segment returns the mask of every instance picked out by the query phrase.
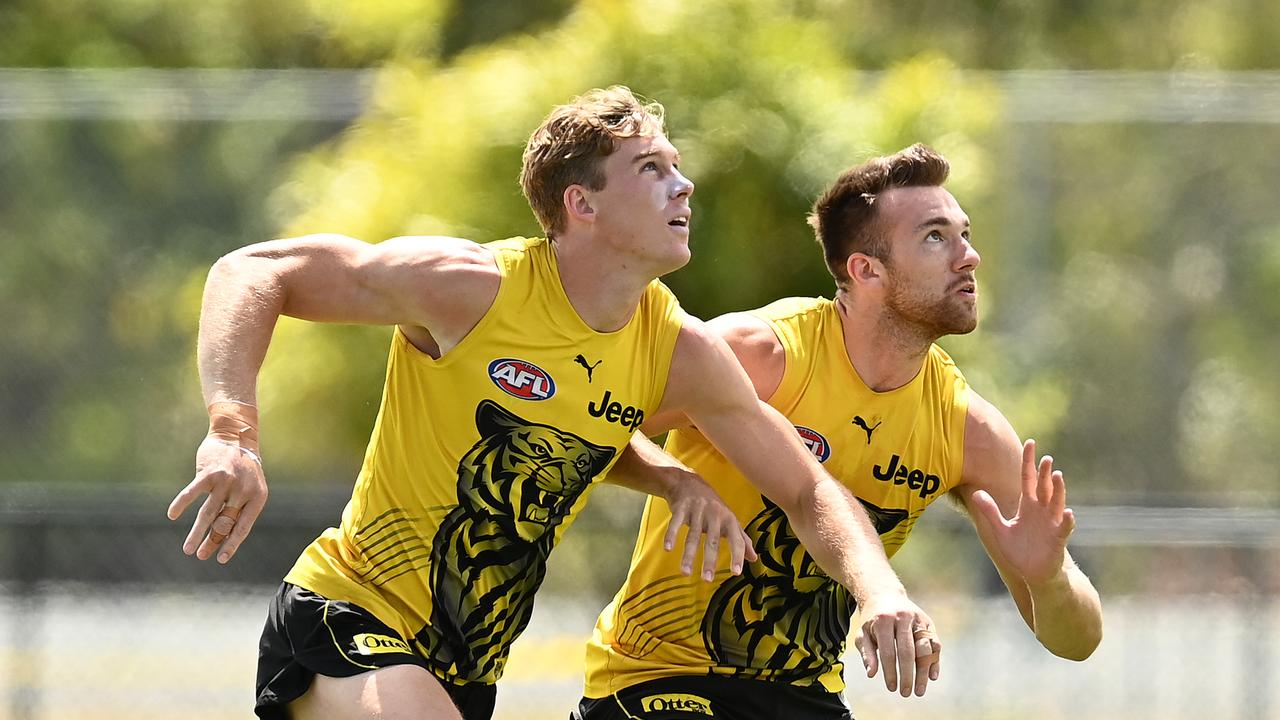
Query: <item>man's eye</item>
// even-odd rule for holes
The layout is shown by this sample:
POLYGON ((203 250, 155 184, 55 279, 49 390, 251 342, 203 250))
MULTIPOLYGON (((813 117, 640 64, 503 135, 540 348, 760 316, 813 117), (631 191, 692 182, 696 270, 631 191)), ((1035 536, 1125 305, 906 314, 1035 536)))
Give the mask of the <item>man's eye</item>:
POLYGON ((657 164, 651 161, 646 163, 642 168, 642 171, 649 170, 657 170, 658 168, 657 164))
POLYGON ((931 241, 940 242, 944 241, 944 238, 940 231, 932 231, 926 238, 931 241))

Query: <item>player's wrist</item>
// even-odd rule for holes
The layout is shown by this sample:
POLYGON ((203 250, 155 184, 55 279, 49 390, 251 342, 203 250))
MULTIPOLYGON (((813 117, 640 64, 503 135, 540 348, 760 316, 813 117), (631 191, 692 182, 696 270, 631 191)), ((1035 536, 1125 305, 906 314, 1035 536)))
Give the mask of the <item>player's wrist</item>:
POLYGON ((1022 578, 1032 594, 1038 596, 1066 591, 1070 588, 1070 579, 1063 567, 1059 567, 1052 573, 1046 576, 1026 577, 1022 578))
POLYGON ((210 404, 208 408, 209 416, 209 428, 207 437, 218 442, 246 450, 249 455, 260 462, 258 423, 258 412, 256 407, 238 402, 219 401, 210 404))
POLYGON ((904 601, 909 601, 906 589, 900 582, 894 583, 886 579, 877 584, 871 589, 863 591, 857 599, 860 607, 874 610, 883 605, 898 606, 904 601))

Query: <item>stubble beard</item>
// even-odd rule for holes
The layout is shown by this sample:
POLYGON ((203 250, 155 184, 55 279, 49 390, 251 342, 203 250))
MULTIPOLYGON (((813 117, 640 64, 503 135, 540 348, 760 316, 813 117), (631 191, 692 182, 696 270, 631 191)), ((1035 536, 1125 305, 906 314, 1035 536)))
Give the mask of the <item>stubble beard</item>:
POLYGON ((944 336, 970 333, 977 327, 977 307, 965 303, 953 293, 931 294, 913 287, 890 270, 891 288, 885 300, 885 319, 891 326, 892 331, 904 344, 925 347, 944 336))

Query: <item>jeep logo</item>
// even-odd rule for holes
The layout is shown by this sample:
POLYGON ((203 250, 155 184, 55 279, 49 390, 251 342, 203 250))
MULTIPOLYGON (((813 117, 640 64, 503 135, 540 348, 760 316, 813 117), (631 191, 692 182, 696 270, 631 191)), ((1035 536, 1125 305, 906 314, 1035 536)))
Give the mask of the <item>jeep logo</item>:
POLYGON ((891 482, 895 485, 906 485, 911 490, 917 491, 918 496, 923 499, 938 491, 942 482, 939 476, 932 474, 926 474, 921 470, 907 467, 905 463, 902 463, 898 454, 893 454, 886 470, 879 465, 874 465, 873 474, 878 481, 891 482))
POLYGON ((617 423, 627 428, 633 432, 642 424, 645 416, 643 410, 631 405, 624 406, 620 402, 611 400, 611 391, 606 390, 603 396, 597 403, 589 402, 587 408, 590 415, 599 418, 603 417, 607 422, 617 423))

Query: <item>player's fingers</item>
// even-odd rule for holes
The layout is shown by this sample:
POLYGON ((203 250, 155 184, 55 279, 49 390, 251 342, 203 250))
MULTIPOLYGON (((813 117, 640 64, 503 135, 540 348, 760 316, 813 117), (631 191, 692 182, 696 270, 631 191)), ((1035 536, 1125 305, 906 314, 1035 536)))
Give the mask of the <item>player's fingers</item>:
MULTIPOLYGON (((200 560, 209 559, 217 545, 209 543, 209 535, 215 532, 214 525, 225 502, 225 495, 221 492, 213 491, 202 504, 192 528, 184 545, 184 552, 195 555, 200 560)), ((229 530, 228 524, 224 521, 219 524, 219 528, 225 528, 229 530)))
POLYGON ((895 637, 897 649, 897 659, 899 675, 899 692, 904 697, 910 697, 914 685, 915 653, 913 631, 914 633, 914 618, 908 614, 902 613, 895 624, 895 637))
POLYGON ((1055 519, 1061 517, 1066 507, 1066 499, 1065 482, 1061 471, 1053 471, 1051 478, 1051 485, 1052 499, 1050 507, 1051 515, 1055 519))
POLYGON ((993 527, 1000 527, 1008 524, 1001 512, 998 505, 987 491, 983 490, 977 490, 970 496, 973 506, 982 517, 993 527))
POLYGON ((886 688, 891 692, 896 691, 898 687, 897 643, 893 618, 879 618, 875 624, 873 630, 879 663, 882 670, 886 688))
POLYGON ((755 549, 751 537, 744 531, 739 531, 745 546, 745 559, 750 562, 758 561, 759 557, 755 549))
POLYGON ((1040 459, 1037 475, 1037 493, 1036 498, 1042 503, 1051 501, 1053 490, 1052 477, 1054 472, 1053 469, 1053 460, 1051 456, 1047 455, 1040 459))
POLYGON ((664 547, 666 551, 671 551, 675 546, 680 529, 686 522, 686 516, 687 508, 682 505, 678 507, 670 507, 671 512, 671 516, 669 520, 667 532, 664 539, 664 547))
POLYGON ((703 508, 697 507, 692 510, 688 519, 688 529, 681 564, 681 572, 685 575, 691 575, 694 561, 702 537, 703 508))
POLYGON ((177 520, 198 496, 207 491, 208 484, 206 476, 198 475, 176 495, 167 509, 167 517, 171 520, 177 520))
MULTIPOLYGON (((222 543, 217 559, 219 563, 226 564, 234 555, 252 529, 265 504, 266 497, 248 502, 238 513, 226 538, 222 543)), ((218 518, 228 515, 231 508, 224 507, 218 518)))
POLYGON ((938 656, 931 630, 921 628, 914 631, 915 667, 915 679, 914 690, 916 696, 924 696, 929 681, 936 680, 936 664, 938 656))
POLYGON ((735 524, 727 529, 726 538, 729 544, 730 564, 730 571, 735 575, 741 574, 746 554, 750 546, 747 538, 740 528, 735 524))
POLYGON ((874 638, 873 630, 869 630, 868 626, 864 624, 861 631, 855 639, 855 644, 858 649, 866 670, 868 679, 874 677, 878 670, 878 658, 874 638))
POLYGON ((1065 541, 1071 535, 1074 530, 1076 523, 1073 510, 1069 508, 1065 508, 1062 513, 1062 523, 1060 527, 1060 537, 1065 541))
POLYGON ((1037 499, 1037 471, 1035 459, 1035 439, 1029 439, 1024 442, 1022 461, 1022 495, 1024 499, 1033 500, 1037 499))
POLYGON ((719 546, 722 530, 719 518, 712 514, 707 520, 707 525, 704 531, 705 535, 702 569, 702 580, 709 582, 714 580, 719 558, 719 546))
POLYGON ((207 536, 201 544, 197 552, 197 557, 203 560, 212 557, 234 531, 238 523, 243 508, 231 505, 229 500, 219 511, 210 525, 207 536))

